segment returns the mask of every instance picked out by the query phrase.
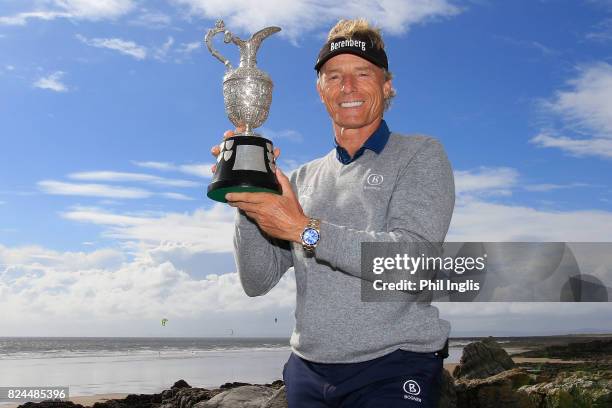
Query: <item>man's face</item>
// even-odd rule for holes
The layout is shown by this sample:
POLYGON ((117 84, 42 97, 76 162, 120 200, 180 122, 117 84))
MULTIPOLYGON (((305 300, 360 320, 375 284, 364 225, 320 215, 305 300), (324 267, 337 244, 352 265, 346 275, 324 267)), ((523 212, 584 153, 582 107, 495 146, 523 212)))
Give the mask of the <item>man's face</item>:
POLYGON ((348 129, 359 129, 382 117, 384 109, 384 100, 391 90, 391 81, 386 81, 383 69, 360 57, 350 54, 340 54, 327 61, 320 70, 320 76, 317 88, 320 96, 326 107, 330 116, 337 126, 348 129))

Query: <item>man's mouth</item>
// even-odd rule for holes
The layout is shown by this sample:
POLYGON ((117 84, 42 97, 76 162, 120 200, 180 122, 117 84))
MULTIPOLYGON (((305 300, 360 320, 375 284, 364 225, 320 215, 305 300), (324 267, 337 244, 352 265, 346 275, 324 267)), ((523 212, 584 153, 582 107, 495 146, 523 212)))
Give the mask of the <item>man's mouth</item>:
POLYGON ((350 108, 357 107, 361 106, 364 102, 365 101, 350 101, 348 102, 341 102, 340 105, 343 108, 350 108))

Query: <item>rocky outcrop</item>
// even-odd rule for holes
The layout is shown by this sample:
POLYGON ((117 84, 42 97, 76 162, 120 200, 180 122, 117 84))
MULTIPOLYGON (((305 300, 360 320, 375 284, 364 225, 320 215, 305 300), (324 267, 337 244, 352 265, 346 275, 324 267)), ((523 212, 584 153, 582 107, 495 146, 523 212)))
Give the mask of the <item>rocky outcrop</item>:
POLYGON ((578 408, 605 408, 612 407, 612 373, 597 373, 576 372, 572 373, 560 373, 554 381, 521 387, 517 393, 527 396, 533 403, 535 407, 556 408, 563 408, 567 407, 578 408))
POLYGON ((481 341, 474 342, 465 346, 459 365, 454 368, 453 375, 456 378, 474 379, 481 378, 486 378, 497 374, 515 367, 515 364, 508 354, 493 338, 488 338, 481 341))
POLYGON ((441 384, 440 391, 439 408, 457 408, 457 397, 455 387, 455 382, 451 374, 445 369, 443 369, 442 379, 441 384))
POLYGON ((612 339, 603 339, 584 342, 573 342, 562 345, 554 345, 517 354, 517 356, 526 357, 540 357, 555 358, 567 360, 581 360, 600 359, 605 358, 612 359, 612 339))
POLYGON ((207 401, 200 402, 193 407, 195 408, 259 408, 264 404, 268 402, 275 392, 273 388, 262 386, 245 385, 229 389, 219 394, 207 401))
POLYGON ((455 381, 455 389, 458 408, 498 408, 502 407, 525 408, 540 408, 533 404, 527 396, 516 392, 519 387, 530 384, 534 378, 520 369, 515 369, 504 371, 493 376, 483 379, 464 379, 455 381))
POLYGON ((288 403, 286 399, 286 394, 284 385, 279 389, 278 389, 268 402, 264 404, 261 408, 288 408, 288 403))

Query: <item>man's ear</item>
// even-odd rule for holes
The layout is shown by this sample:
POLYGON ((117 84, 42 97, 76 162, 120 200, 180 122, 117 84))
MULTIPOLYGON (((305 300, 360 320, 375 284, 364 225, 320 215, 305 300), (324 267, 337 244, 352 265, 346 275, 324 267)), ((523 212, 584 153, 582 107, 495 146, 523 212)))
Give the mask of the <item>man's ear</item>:
POLYGON ((392 80, 390 79, 386 81, 383 86, 383 91, 385 98, 388 98, 390 96, 392 88, 392 80))
POLYGON ((320 80, 321 82, 320 76, 317 80, 316 84, 316 88, 320 98, 321 102, 324 103, 323 95, 322 94, 321 84, 320 80))

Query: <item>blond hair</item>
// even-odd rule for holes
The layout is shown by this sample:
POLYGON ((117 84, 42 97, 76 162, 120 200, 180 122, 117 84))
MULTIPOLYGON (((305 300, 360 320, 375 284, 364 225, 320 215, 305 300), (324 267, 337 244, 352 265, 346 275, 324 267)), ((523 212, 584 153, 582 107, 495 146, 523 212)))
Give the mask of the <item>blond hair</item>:
MULTIPOLYGON (((375 47, 384 50, 385 46, 382 36, 381 31, 378 27, 372 26, 364 17, 350 20, 344 19, 339 20, 329 31, 327 40, 330 41, 336 38, 341 38, 341 37, 349 39, 357 34, 368 37, 375 47)), ((391 101, 397 94, 396 89, 392 88, 389 94, 385 96, 384 107, 385 112, 391 106, 391 101)), ((393 74, 386 69, 382 68, 384 72, 385 83, 393 78, 393 74)))

